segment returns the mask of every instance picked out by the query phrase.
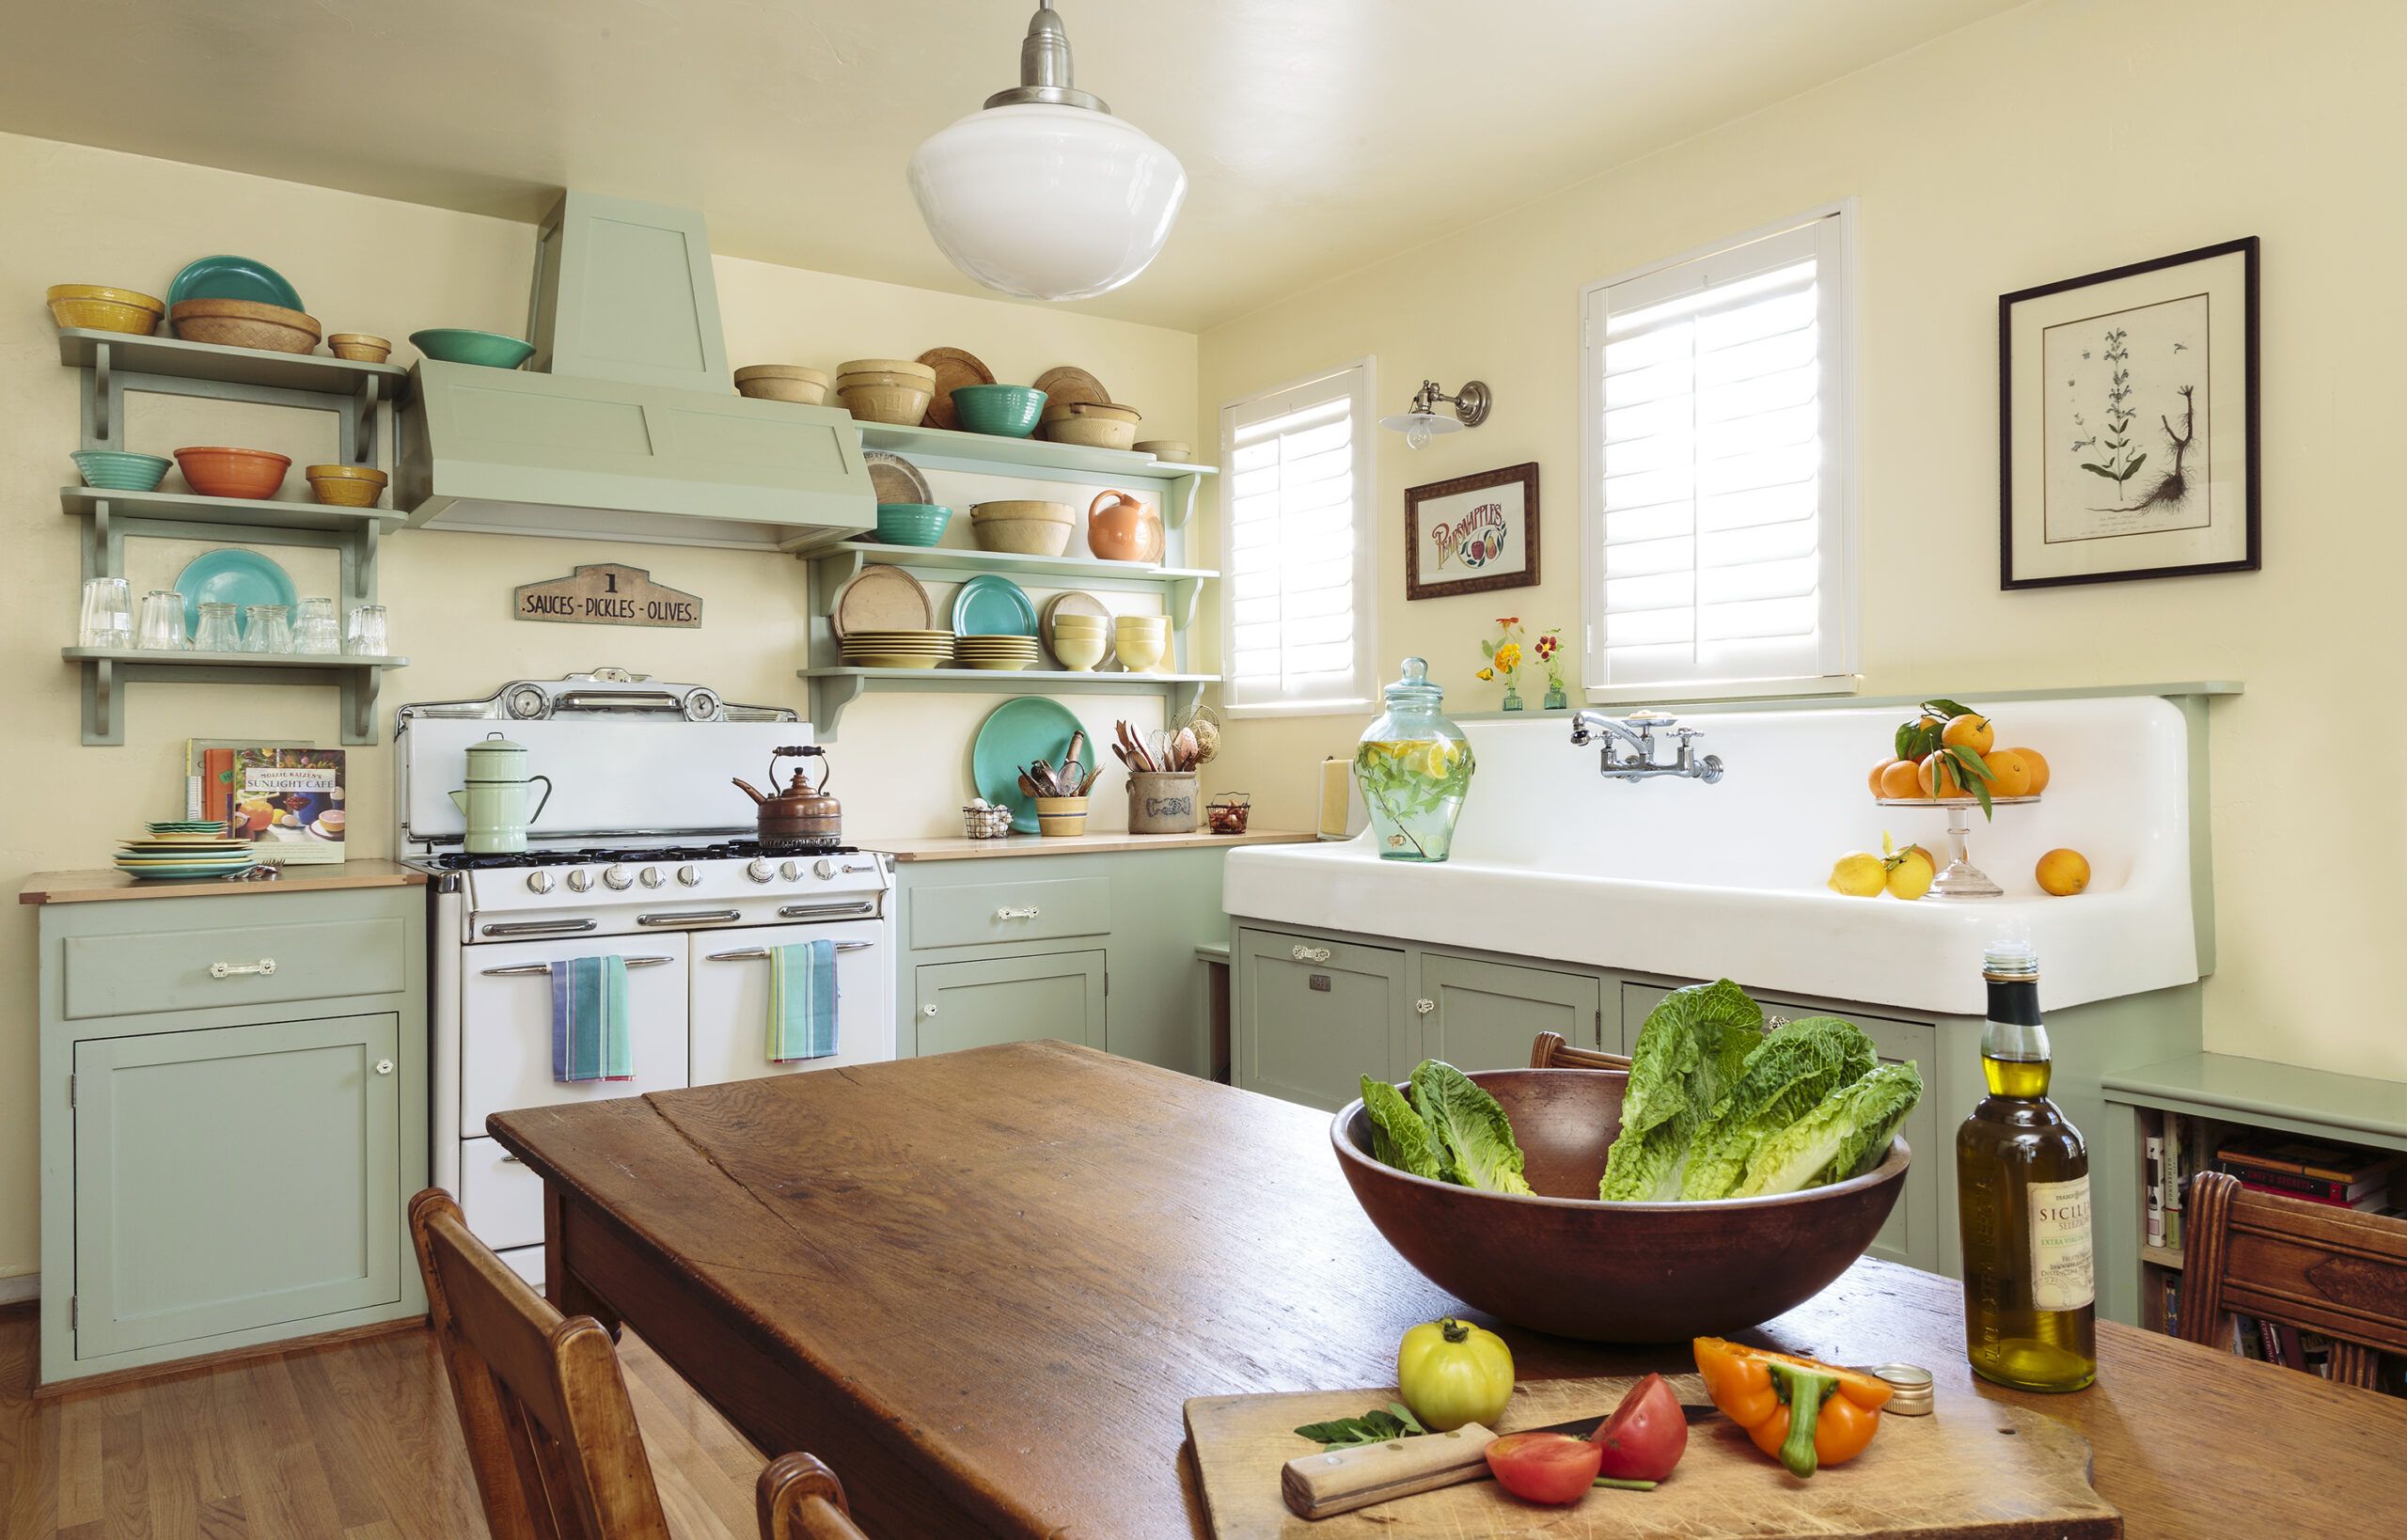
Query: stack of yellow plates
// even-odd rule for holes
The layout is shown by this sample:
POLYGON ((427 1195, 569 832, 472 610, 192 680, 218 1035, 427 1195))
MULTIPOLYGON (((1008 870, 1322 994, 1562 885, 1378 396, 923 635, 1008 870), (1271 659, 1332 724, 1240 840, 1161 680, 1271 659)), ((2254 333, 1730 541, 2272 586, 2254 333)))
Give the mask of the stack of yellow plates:
POLYGON ((254 865, 252 843, 226 837, 223 824, 213 821, 164 821, 149 824, 148 834, 124 841, 115 864, 137 879, 215 877, 240 873, 254 865))
POLYGON ((962 667, 1002 671, 1016 671, 1035 666, 1040 660, 1040 644, 1034 636, 988 635, 957 636, 954 643, 954 653, 962 667))
POLYGON ((851 667, 894 668, 933 668, 942 666, 952 654, 954 638, 950 631, 908 630, 849 631, 841 643, 843 663, 851 667))

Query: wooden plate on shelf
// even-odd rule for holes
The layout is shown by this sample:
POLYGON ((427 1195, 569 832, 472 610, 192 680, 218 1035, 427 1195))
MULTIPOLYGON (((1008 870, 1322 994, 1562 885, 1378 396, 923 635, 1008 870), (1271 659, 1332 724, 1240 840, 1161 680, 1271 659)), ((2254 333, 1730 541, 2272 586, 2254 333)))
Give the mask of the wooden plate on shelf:
POLYGON ((1069 403, 1109 403, 1112 399, 1100 382, 1091 373, 1073 366, 1059 366, 1041 374, 1034 383, 1034 388, 1046 393, 1047 408, 1069 403))
POLYGON ((853 631, 932 631, 934 611, 930 596, 918 580, 897 566, 869 566, 839 589, 830 607, 830 625, 840 641, 853 631))
POLYGON ((889 451, 871 449, 863 452, 863 460, 872 480, 876 500, 881 503, 904 503, 933 504, 935 500, 925 476, 906 459, 889 451))
POLYGON ((934 369, 936 378, 930 403, 922 418, 922 425, 951 430, 959 428, 952 398, 952 390, 963 385, 996 384, 995 375, 980 359, 964 350, 947 347, 931 350, 919 355, 918 362, 934 369))
MULTIPOLYGON (((1053 653, 1056 664, 1062 662, 1054 649, 1054 621, 1057 615, 1066 614, 1093 617, 1109 621, 1113 613, 1093 595, 1079 590, 1064 590, 1054 595, 1045 603, 1040 616, 1039 630, 1047 652, 1053 653)), ((1117 651, 1109 626, 1104 636, 1105 655, 1094 667, 1099 669, 1113 661, 1117 651)))

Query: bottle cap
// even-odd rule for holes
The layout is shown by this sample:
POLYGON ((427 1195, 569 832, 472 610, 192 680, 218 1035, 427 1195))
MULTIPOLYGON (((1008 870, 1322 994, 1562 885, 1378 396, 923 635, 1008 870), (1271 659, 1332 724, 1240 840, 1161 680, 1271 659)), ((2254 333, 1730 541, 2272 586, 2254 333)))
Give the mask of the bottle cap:
POLYGON ((1865 1372, 1892 1386, 1895 1393, 1881 1410, 1906 1416, 1930 1415, 1934 1410, 1933 1377, 1927 1369, 1911 1364, 1889 1363, 1872 1366, 1865 1372))
POLYGON ((2000 937, 1990 942, 1985 949, 1983 966, 1985 977, 2002 981, 2035 980, 2038 975, 2035 951, 2027 940, 2012 937, 2000 937))

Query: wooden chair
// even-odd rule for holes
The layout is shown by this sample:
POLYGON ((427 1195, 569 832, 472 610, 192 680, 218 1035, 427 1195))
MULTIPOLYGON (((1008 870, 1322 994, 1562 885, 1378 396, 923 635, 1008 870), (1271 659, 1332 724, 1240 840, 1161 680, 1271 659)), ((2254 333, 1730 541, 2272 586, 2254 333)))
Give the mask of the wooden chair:
MULTIPOLYGON (((471 1464, 494 1540, 671 1540, 609 1333, 590 1316, 565 1317, 469 1233, 455 1200, 441 1188, 429 1188, 413 1199, 409 1213, 412 1236, 428 1296, 431 1325, 442 1349, 471 1464)), ((789 1454, 764 1469, 758 1490, 762 1533, 768 1540, 861 1540, 835 1475, 812 1455, 789 1454)))
POLYGON ((1545 1030, 1535 1037, 1530 1063, 1531 1068, 1574 1068, 1625 1070, 1630 1069, 1632 1061, 1625 1056, 1569 1046, 1563 1034, 1545 1030))
POLYGON ((2407 1224, 2336 1207, 2247 1190, 2228 1173, 2204 1171, 2191 1178, 2184 1200, 2184 1271, 2178 1323, 2182 1339, 2210 1346, 2231 1347, 2229 1313, 2238 1312, 2326 1336, 2333 1342, 2329 1376, 2336 1383, 2373 1388, 2380 1352, 2407 1353, 2407 1224))

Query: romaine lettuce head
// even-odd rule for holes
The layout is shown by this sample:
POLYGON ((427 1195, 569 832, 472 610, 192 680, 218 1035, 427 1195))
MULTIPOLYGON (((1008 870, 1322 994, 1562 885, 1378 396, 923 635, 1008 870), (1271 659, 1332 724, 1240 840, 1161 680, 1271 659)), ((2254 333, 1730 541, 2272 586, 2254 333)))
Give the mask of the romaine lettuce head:
POLYGON ((1412 1104, 1433 1137, 1439 1155, 1443 1180, 1493 1191, 1528 1195, 1533 1191, 1523 1174, 1524 1157, 1513 1136, 1508 1119, 1498 1101, 1455 1067, 1441 1061, 1426 1060, 1416 1067, 1410 1080, 1412 1104))
POLYGON ((1756 1146, 1811 1110, 1832 1092, 1870 1073, 1878 1061, 1872 1043, 1853 1024, 1830 1015, 1801 1018, 1770 1033, 1748 1056, 1737 1080, 1708 1115, 1689 1153, 1679 1196, 1690 1201, 1723 1198, 1738 1183, 1756 1146))
POLYGON ((1861 1078, 1832 1092, 1802 1117, 1757 1145, 1749 1159, 1746 1173, 1729 1196, 1740 1197, 1785 1193, 1857 1175, 1878 1164, 1894 1135, 1919 1099, 1923 1087, 1915 1063, 1883 1064, 1861 1078))
POLYGON ((1623 1105, 1621 1128, 1610 1151, 1598 1196, 1607 1201, 1666 1201, 1679 1198, 1691 1142, 1711 1110, 1738 1077, 1747 1058, 1762 1038, 1762 1010, 1733 982, 1723 980, 1673 991, 1649 1014, 1640 1031, 1623 1105))
POLYGON ((1371 1128, 1374 1155, 1382 1163, 1420 1177, 1443 1180, 1443 1164, 1435 1136, 1395 1085, 1366 1076, 1361 1080, 1362 1100, 1371 1128))

